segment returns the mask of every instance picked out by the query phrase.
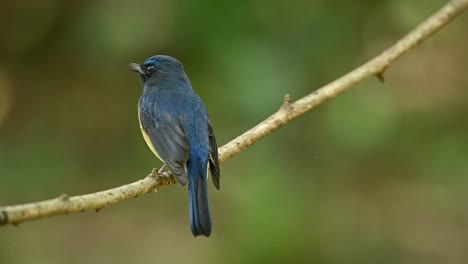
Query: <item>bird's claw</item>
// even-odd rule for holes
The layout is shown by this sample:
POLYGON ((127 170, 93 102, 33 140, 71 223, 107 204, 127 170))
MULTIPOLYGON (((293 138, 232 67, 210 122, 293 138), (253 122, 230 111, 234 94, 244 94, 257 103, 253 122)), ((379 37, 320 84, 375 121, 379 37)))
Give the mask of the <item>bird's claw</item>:
POLYGON ((154 168, 153 169, 149 176, 154 177, 152 178, 165 177, 171 177, 171 172, 167 171, 164 171, 165 165, 163 165, 160 169, 154 168))
POLYGON ((163 175, 164 173, 164 169, 166 165, 164 163, 163 166, 158 170, 158 174, 159 174, 163 175))

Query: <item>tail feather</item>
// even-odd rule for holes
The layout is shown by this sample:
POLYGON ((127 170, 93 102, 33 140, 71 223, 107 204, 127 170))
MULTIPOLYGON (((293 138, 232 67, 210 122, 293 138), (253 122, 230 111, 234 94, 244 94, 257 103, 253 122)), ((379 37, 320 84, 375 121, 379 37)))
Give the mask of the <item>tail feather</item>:
POLYGON ((212 229, 210 213, 208 197, 206 171, 205 167, 205 173, 197 174, 193 178, 189 170, 189 200, 190 216, 191 230, 194 236, 198 236, 203 235, 209 237, 212 229))

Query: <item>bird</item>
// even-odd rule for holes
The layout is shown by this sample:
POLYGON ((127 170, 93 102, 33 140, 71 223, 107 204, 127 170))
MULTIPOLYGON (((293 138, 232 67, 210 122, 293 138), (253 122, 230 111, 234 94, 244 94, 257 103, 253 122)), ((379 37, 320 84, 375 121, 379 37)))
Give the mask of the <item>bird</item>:
POLYGON ((166 55, 156 55, 146 59, 143 64, 130 63, 129 68, 139 74, 143 84, 143 92, 138 103, 138 115, 140 127, 144 139, 150 149, 164 164, 172 173, 178 183, 187 187, 189 195, 189 211, 191 231, 194 237, 203 236, 209 237, 212 231, 212 227, 208 194, 208 168, 214 185, 219 191, 220 183, 220 172, 217 142, 206 107, 200 97, 194 90, 181 62, 174 58, 166 55))

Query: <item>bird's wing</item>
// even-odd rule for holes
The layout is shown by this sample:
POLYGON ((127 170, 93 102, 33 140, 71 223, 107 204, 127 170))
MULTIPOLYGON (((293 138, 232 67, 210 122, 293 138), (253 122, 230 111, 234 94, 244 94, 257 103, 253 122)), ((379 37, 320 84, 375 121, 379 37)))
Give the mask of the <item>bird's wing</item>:
POLYGON ((158 156, 168 167, 173 173, 180 184, 186 185, 188 181, 186 168, 186 164, 189 158, 189 154, 190 146, 181 125, 178 117, 166 112, 162 109, 157 109, 156 103, 148 103, 139 105, 140 117, 141 126, 148 136, 158 156))
POLYGON ((211 175, 212 176, 212 180, 216 188, 219 190, 220 186, 220 172, 218 156, 218 149, 216 140, 212 127, 210 123, 208 123, 209 144, 210 144, 209 166, 211 175))

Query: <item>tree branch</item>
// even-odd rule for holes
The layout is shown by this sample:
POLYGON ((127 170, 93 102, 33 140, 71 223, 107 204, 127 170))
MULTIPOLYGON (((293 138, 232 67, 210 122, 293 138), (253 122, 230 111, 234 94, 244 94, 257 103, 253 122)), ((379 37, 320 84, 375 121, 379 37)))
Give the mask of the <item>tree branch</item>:
MULTIPOLYGON (((230 159, 266 136, 289 123, 290 121, 350 88, 357 83, 373 76, 383 80, 384 71, 397 59, 410 50, 418 45, 451 21, 468 8, 468 0, 452 0, 400 40, 388 49, 373 59, 340 78, 328 84, 308 95, 294 102, 286 94, 282 107, 275 113, 265 120, 220 148, 219 153, 221 162, 230 159)), ((65 194, 53 199, 25 204, 0 207, 0 225, 17 224, 27 221, 59 215, 80 212, 87 210, 99 210, 103 207, 172 185, 176 183, 175 179, 167 174, 159 174, 154 169, 148 176, 141 180, 112 189, 89 194, 70 197, 65 194)))

